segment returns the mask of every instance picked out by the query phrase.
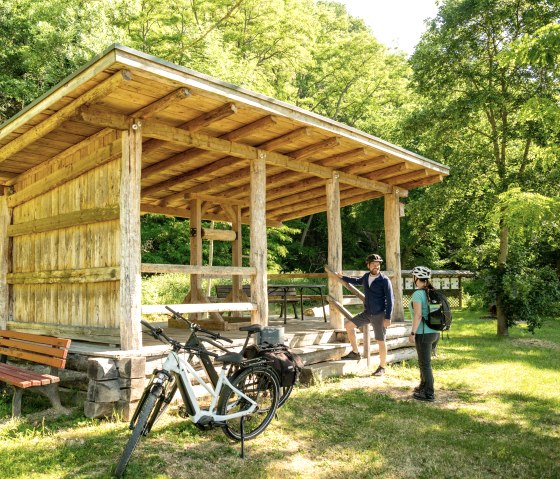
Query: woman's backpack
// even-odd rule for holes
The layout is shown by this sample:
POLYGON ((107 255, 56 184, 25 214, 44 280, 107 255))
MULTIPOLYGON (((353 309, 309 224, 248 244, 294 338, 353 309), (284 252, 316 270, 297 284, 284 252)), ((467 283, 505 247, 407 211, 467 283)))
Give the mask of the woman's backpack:
POLYGON ((243 355, 248 359, 252 359, 256 357, 263 357, 267 359, 275 370, 279 378, 280 386, 285 387, 294 385, 298 380, 300 371, 303 369, 303 363, 300 357, 290 351, 289 347, 283 344, 278 344, 274 345, 265 342, 260 345, 251 345, 246 348, 243 355))
POLYGON ((447 298, 441 291, 433 289, 426 289, 429 313, 427 318, 423 318, 427 326, 436 331, 448 331, 450 328, 452 320, 452 313, 447 298))

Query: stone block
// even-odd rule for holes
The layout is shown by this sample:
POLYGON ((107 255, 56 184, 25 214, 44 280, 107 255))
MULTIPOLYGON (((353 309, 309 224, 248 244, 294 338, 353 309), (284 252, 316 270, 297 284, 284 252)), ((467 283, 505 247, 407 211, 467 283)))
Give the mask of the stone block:
POLYGON ((84 413, 86 417, 91 418, 109 418, 113 416, 116 409, 118 405, 114 402, 106 403, 87 401, 85 401, 84 406, 84 413))
POLYGON ((88 378, 92 380, 106 380, 117 379, 119 372, 117 368, 114 360, 106 358, 90 358, 88 361, 88 378))
POLYGON ((89 386, 88 387, 87 400, 93 402, 106 403, 119 401, 120 397, 120 387, 118 378, 113 380, 101 381, 90 380, 89 386))
POLYGON ((125 379, 120 381, 121 387, 121 394, 120 396, 121 400, 130 401, 138 400, 141 397, 145 387, 145 379, 125 379), (123 387, 123 382, 125 384, 123 387))
POLYGON ((116 361, 116 365, 120 378, 145 378, 146 374, 146 357, 137 357, 123 358, 116 361))
POLYGON ((118 406, 118 411, 121 416, 123 421, 127 422, 131 420, 139 401, 131 401, 133 402, 125 401, 119 401, 118 406))

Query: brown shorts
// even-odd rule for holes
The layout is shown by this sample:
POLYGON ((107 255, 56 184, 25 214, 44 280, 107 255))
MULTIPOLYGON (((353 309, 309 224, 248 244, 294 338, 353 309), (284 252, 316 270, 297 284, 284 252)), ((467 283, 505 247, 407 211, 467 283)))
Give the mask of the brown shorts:
POLYGON ((363 326, 367 324, 371 324, 373 328, 375 340, 380 341, 385 341, 386 335, 386 329, 384 325, 385 313, 369 314, 364 311, 353 317, 351 321, 358 328, 363 326))

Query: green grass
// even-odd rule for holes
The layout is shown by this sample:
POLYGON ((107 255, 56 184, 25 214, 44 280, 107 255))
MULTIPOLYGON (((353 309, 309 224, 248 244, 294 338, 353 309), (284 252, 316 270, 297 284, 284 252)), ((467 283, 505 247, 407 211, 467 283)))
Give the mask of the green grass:
MULTIPOLYGON (((441 342, 434 368, 438 400, 431 405, 410 400, 410 390, 418 381, 417 364, 413 361, 390 367, 385 378, 358 376, 334 380, 309 388, 299 387, 263 435, 246 443, 246 460, 239 459, 239 445, 231 442, 218 430, 202 432, 172 412, 164 417, 149 437, 141 441, 130 462, 127 478, 314 478, 434 478, 560 478, 560 320, 548 321, 533 337, 521 327, 511 329, 509 338, 498 338, 495 333, 495 322, 481 319, 475 313, 456 313, 450 338, 441 342)), ((8 420, 10 396, 4 395, 0 399, 0 468, 2 479, 29 478, 108 478, 129 435, 126 425, 117 421, 86 420, 77 410, 72 416, 43 420, 34 414, 21 421, 8 420)), ((24 412, 43 405, 24 395, 24 412)))

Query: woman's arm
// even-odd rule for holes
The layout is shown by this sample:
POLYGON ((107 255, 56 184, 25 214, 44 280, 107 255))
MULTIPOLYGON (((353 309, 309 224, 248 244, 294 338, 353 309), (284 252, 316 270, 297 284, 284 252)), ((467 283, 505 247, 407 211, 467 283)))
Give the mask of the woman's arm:
POLYGON ((414 337, 419 326, 420 322, 422 318, 422 303, 417 302, 413 300, 412 306, 413 304, 413 312, 414 310, 411 332, 409 338, 409 342, 414 343, 414 337))

